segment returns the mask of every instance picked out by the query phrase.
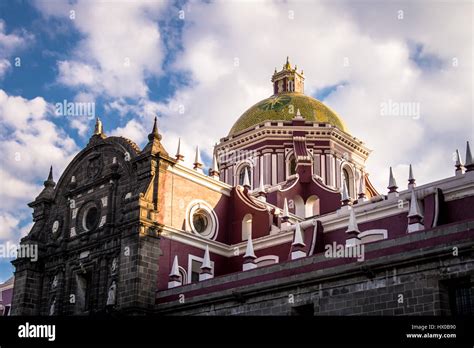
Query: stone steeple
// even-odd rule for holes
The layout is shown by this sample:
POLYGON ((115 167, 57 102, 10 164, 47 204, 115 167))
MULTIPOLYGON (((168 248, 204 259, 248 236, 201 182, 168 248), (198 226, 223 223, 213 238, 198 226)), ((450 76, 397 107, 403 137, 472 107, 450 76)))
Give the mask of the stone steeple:
POLYGON ((52 167, 51 165, 49 172, 48 177, 46 181, 44 181, 44 188, 40 194, 38 195, 37 200, 41 198, 43 199, 47 199, 49 200, 53 198, 54 190, 54 188, 56 184, 53 179, 52 167))
POLYGON ((155 117, 153 127, 151 132, 148 136, 149 141, 145 147, 142 152, 145 153, 157 154, 159 153, 168 156, 168 154, 161 143, 162 136, 159 134, 158 130, 157 121, 157 117, 155 117))
POLYGON ((412 166, 410 163, 409 168, 409 173, 408 184, 408 188, 411 189, 415 187, 416 185, 415 179, 413 173, 412 166))

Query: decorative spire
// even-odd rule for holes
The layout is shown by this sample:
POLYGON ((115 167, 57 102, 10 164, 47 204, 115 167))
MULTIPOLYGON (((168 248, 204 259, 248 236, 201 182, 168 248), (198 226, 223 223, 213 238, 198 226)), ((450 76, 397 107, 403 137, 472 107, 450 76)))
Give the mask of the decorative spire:
POLYGON ((209 247, 207 244, 206 247, 203 262, 201 268, 201 270, 206 269, 211 269, 211 264, 210 260, 209 247))
POLYGON ((154 122, 152 131, 148 136, 149 141, 151 142, 155 139, 157 139, 161 141, 162 137, 158 132, 157 122, 157 118, 155 115, 154 120, 154 122))
POLYGON ((348 193, 347 184, 345 178, 343 178, 342 187, 341 197, 341 201, 343 206, 348 206, 351 201, 351 199, 348 193))
POLYGON ((94 132, 94 135, 103 135, 103 127, 102 122, 98 116, 96 119, 96 120, 94 132))
POLYGON ((199 279, 200 281, 212 278, 213 277, 212 272, 212 268, 210 258, 209 250, 209 246, 207 244, 206 247, 202 265, 200 269, 201 269, 201 274, 200 272, 199 279))
POLYGON ((243 257, 246 258, 250 258, 255 259, 256 257, 253 246, 252 236, 250 232, 247 240, 246 251, 243 257))
POLYGON ((179 256, 175 255, 170 274, 170 277, 175 276, 180 277, 178 265, 178 257, 179 256))
POLYGON ((466 150, 465 163, 464 167, 466 168, 466 172, 469 172, 474 170, 474 163, 472 157, 469 141, 467 141, 466 146, 466 150))
POLYGON ((298 119, 300 120, 304 119, 302 115, 301 114, 300 109, 298 108, 296 113, 296 117, 295 115, 294 119, 298 119))
POLYGON ((422 215, 414 189, 412 187, 411 191, 410 206, 408 216, 408 231, 409 233, 417 231, 424 229, 422 222, 423 215, 422 215))
POLYGON ((361 176, 359 182, 358 202, 359 201, 363 201, 366 199, 365 190, 365 179, 364 174, 362 171, 361 176))
POLYGON ((47 180, 45 181, 44 182, 44 186, 47 187, 54 187, 56 184, 53 179, 52 165, 50 168, 47 180))
POLYGON ((288 222, 289 218, 288 204, 287 199, 288 198, 284 198, 283 212, 282 221, 283 222, 288 222))
POLYGON ((252 237, 251 233, 249 233, 247 241, 246 251, 243 257, 244 261, 243 262, 243 271, 246 271, 252 269, 257 268, 257 264, 255 262, 256 256, 254 251, 252 237))
POLYGON ((423 215, 421 213, 417 198, 416 199, 416 195, 414 189, 411 190, 410 207, 408 217, 423 217, 423 215))
POLYGON ((178 144, 177 151, 175 157, 177 161, 182 161, 184 160, 184 156, 181 152, 181 146, 180 142, 181 144, 180 137, 178 140, 178 144))
POLYGON ((47 180, 44 181, 44 188, 41 192, 36 198, 36 200, 41 199, 43 199, 52 200, 54 196, 54 188, 56 184, 53 179, 52 169, 51 165, 49 172, 47 180))
POLYGON ((304 250, 305 246, 300 224, 298 221, 295 225, 295 229, 293 241, 291 249, 291 260, 299 259, 300 258, 308 256, 304 250))
POLYGON ((295 246, 300 246, 304 247, 306 246, 303 239, 300 223, 298 221, 295 226, 294 240, 293 241, 292 245, 295 246))
POLYGON ((202 166, 203 168, 203 164, 202 162, 200 153, 199 148, 199 146, 196 146, 195 159, 193 165, 194 165, 193 169, 201 173, 203 173, 202 166))
POLYGON ((220 173, 218 165, 217 157, 215 153, 214 152, 212 164, 212 168, 209 171, 210 176, 214 177, 214 179, 219 180, 219 175, 220 173))
POLYGON ((397 187, 396 181, 393 175, 392 167, 390 167, 389 179, 389 183, 387 188, 389 189, 389 196, 396 195, 397 195, 397 191, 398 185, 397 187))
POLYGON ((247 167, 245 167, 244 170, 244 177, 243 184, 244 188, 250 189, 251 185, 250 184, 249 176, 247 167))
POLYGON ((287 70, 291 70, 291 65, 289 61, 289 56, 287 56, 286 62, 283 67, 283 69, 287 70))
POLYGON ((346 231, 347 238, 346 241, 346 246, 353 246, 359 243, 360 243, 360 239, 358 236, 360 231, 359 230, 357 223, 354 209, 352 208, 350 211, 349 219, 348 223, 348 227, 346 231))
POLYGON ((178 257, 179 256, 175 255, 170 274, 169 275, 168 288, 172 288, 183 285, 182 284, 182 280, 179 271, 178 257))
POLYGON ((409 167, 409 171, 408 186, 409 189, 414 188, 416 186, 415 179, 413 173, 412 166, 410 163, 409 167))
POLYGON ((457 176, 462 175, 464 171, 464 165, 463 165, 461 157, 458 149, 456 149, 456 159, 455 168, 456 166, 455 175, 457 176))

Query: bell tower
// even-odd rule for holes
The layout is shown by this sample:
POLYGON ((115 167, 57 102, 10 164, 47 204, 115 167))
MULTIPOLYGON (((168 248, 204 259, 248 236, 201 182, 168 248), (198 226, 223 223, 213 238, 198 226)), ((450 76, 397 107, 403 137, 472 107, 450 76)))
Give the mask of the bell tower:
POLYGON ((289 61, 289 59, 287 56, 287 60, 283 67, 282 71, 277 72, 276 68, 271 80, 274 88, 274 95, 282 93, 289 93, 293 92, 300 93, 304 93, 304 81, 303 70, 300 74, 297 70, 297 65, 293 69, 289 61))

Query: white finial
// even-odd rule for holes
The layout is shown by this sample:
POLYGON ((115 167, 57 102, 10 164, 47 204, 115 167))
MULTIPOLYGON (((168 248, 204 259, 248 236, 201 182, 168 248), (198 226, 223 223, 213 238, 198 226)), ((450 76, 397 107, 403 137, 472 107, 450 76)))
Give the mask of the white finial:
POLYGON ((170 274, 168 275, 173 276, 180 276, 179 271, 178 257, 179 256, 175 255, 171 270, 170 274))
POLYGON ((298 107, 296 114, 295 119, 303 119, 303 118, 300 112, 300 110, 298 107))
POLYGON ((199 172, 202 173, 202 168, 203 166, 199 149, 199 146, 196 146, 195 160, 193 164, 194 164, 194 169, 199 172))
POLYGON ((283 218, 287 218, 289 217, 288 204, 287 200, 288 199, 284 198, 283 214, 283 218))
POLYGON ((183 161, 184 157, 182 153, 181 152, 181 142, 179 137, 178 141, 178 145, 175 157, 176 157, 177 160, 182 161, 183 161))
POLYGON ((209 246, 207 244, 206 247, 203 262, 201 268, 202 269, 209 269, 213 268, 211 266, 209 250, 209 246))
POLYGON ((354 209, 351 209, 350 212, 349 220, 348 224, 348 228, 346 231, 346 233, 352 232, 356 232, 359 233, 359 231, 355 215, 354 209))
POLYGON ((464 165, 463 165, 461 157, 458 149, 456 149, 456 152, 455 175, 458 176, 462 175, 464 171, 464 165))
POLYGON ((463 166, 462 160, 458 149, 456 149, 456 161, 455 165, 458 166, 463 166))
POLYGON ((398 189, 396 181, 393 175, 392 167, 390 167, 389 178, 389 184, 387 188, 392 192, 396 191, 397 187, 398 189))
POLYGON ((214 177, 215 180, 219 180, 219 173, 220 175, 218 164, 217 157, 215 153, 213 155, 212 167, 209 172, 212 177, 214 177))
POLYGON ((295 246, 305 246, 305 245, 302 234, 301 227, 299 222, 297 222, 295 227, 294 238, 292 245, 295 246))
POLYGON ((422 217, 423 215, 421 213, 419 206, 418 201, 416 197, 414 189, 412 189, 411 192, 410 207, 408 215, 408 217, 422 217))
POLYGON ((467 141, 466 148, 465 164, 465 168, 466 167, 474 165, 471 152, 469 141, 467 141))
POLYGON ((249 233, 247 241, 246 251, 243 257, 246 258, 256 258, 255 252, 254 251, 252 237, 251 233, 249 233))
POLYGON ((195 163, 197 163, 202 164, 201 155, 200 156, 199 146, 196 146, 195 159, 195 163))
POLYGON ((249 188, 251 187, 250 182, 248 171, 247 167, 245 167, 244 170, 244 175, 243 186, 249 188))
POLYGON ((214 154, 213 157, 212 168, 214 172, 219 172, 219 170, 217 158, 216 154, 214 154))

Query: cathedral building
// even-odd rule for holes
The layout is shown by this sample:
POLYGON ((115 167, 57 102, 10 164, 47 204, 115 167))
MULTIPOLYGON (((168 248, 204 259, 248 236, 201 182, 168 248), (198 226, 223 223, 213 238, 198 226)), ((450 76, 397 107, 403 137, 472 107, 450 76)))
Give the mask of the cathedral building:
POLYGON ((33 210, 34 226, 20 244, 38 248, 38 261, 16 258, 12 315, 87 315, 105 313, 172 315, 339 315, 472 314, 474 310, 474 164, 468 142, 464 164, 458 151, 452 177, 417 187, 415 179, 416 166, 410 168, 405 182, 398 186, 391 169, 387 169, 387 192, 378 192, 371 183, 365 165, 371 151, 363 142, 352 135, 339 115, 321 102, 304 94, 304 74, 287 60, 280 71, 276 69, 271 79, 273 95, 251 107, 238 118, 228 134, 216 144, 211 169, 206 173, 197 147, 192 169, 185 165, 179 143, 175 154, 163 147, 156 120, 143 150, 128 138, 106 135, 98 118, 88 145, 77 154, 56 182, 51 170, 41 193, 29 205, 33 210))

